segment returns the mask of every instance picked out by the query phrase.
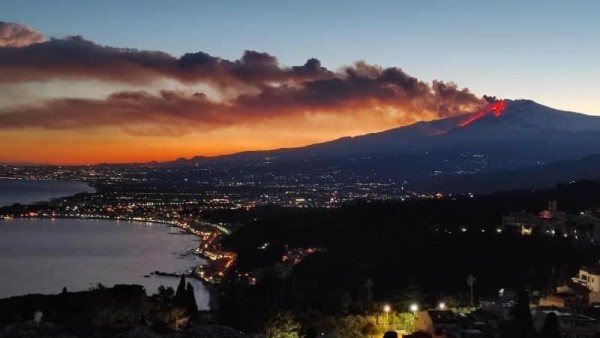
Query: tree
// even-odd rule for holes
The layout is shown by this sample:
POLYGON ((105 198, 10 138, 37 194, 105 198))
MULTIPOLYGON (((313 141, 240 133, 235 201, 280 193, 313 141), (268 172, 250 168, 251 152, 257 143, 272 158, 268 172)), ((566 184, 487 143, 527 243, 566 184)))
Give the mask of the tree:
POLYGON ((183 275, 181 275, 179 283, 176 290, 175 296, 176 298, 180 298, 184 296, 186 291, 186 285, 185 276, 183 275))
POLYGON ((378 334, 383 334, 383 331, 377 325, 376 318, 372 316, 350 315, 352 316, 345 316, 329 319, 329 326, 328 330, 331 335, 335 337, 354 338, 363 338, 372 337, 378 334))
POLYGON ((397 312, 392 314, 391 318, 392 322, 392 328, 394 328, 407 331, 407 332, 411 332, 414 328, 415 317, 413 313, 407 312, 397 312))
POLYGON ((154 295, 157 300, 161 303, 165 304, 169 304, 173 299, 175 293, 172 287, 166 287, 162 285, 158 287, 158 292, 154 295))
POLYGON ((417 304, 423 307, 423 301, 426 297, 426 296, 418 285, 415 278, 411 278, 408 285, 401 294, 397 295, 396 294, 394 308, 399 309, 403 311, 409 311, 411 304, 417 304))
POLYGON ((561 336, 558 323, 557 317, 555 313, 554 312, 550 312, 545 319, 543 327, 540 333, 540 338, 560 338, 561 336))
POLYGON ((193 286, 188 281, 186 290, 187 306, 188 310, 191 314, 193 318, 195 318, 198 312, 198 308, 196 300, 193 286))
POLYGON ((267 338, 299 338, 300 325, 294 315, 290 312, 278 312, 272 316, 268 322, 266 327, 265 332, 267 338))
POLYGON ((531 313, 529 305, 529 298, 528 293, 524 290, 519 290, 517 293, 517 304, 511 309, 512 319, 507 330, 502 337, 511 338, 526 338, 534 336, 534 333, 531 313))

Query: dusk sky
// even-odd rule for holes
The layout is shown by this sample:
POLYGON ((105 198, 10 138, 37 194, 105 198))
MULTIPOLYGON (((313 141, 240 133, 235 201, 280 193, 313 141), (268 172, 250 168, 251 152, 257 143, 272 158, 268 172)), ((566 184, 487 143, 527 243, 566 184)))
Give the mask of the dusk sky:
POLYGON ((2 0, 0 10, 0 162, 80 163, 147 161, 304 145, 345 136, 379 131, 417 122, 472 112, 486 104, 485 95, 511 99, 527 98, 555 108, 600 115, 600 25, 598 21, 600 1, 265 1, 176 1, 24 1, 2 0))

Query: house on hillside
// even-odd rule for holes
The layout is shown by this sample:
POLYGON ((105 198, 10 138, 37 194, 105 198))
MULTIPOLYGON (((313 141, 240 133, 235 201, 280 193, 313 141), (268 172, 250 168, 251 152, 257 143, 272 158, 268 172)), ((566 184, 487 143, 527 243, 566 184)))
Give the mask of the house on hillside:
POLYGON ((560 309, 575 309, 590 305, 600 304, 600 266, 585 267, 584 265, 580 270, 576 277, 572 278, 563 285, 556 288, 553 293, 540 299, 540 306, 553 307, 560 309))
POLYGON ((585 266, 580 268, 579 275, 578 273, 577 277, 572 278, 573 282, 580 286, 584 286, 588 291, 589 289, 588 304, 600 304, 600 264, 595 266, 587 267, 585 266))
POLYGON ((534 232, 543 233, 552 236, 560 234, 566 238, 571 238, 586 243, 600 244, 600 217, 597 211, 585 211, 575 214, 569 214, 563 211, 558 211, 556 201, 550 201, 548 205, 548 209, 543 210, 536 214, 527 213, 523 211, 508 214, 503 217, 502 222, 503 227, 516 229, 524 235, 530 235, 534 232))

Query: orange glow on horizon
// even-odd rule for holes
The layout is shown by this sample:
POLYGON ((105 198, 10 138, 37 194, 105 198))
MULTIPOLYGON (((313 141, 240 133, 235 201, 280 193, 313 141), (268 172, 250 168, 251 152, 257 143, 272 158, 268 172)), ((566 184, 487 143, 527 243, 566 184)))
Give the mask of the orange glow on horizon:
MULTIPOLYGON (((263 150, 303 146, 328 141, 347 136, 355 136, 380 131, 414 123, 414 117, 397 112, 391 113, 387 107, 380 107, 382 113, 374 119, 373 112, 341 114, 337 115, 323 114, 307 114, 300 116, 290 116, 254 123, 249 123, 202 132, 192 133, 179 136, 135 136, 117 128, 96 128, 88 130, 51 130, 39 129, 9 130, 0 132, 0 144, 6 145, 0 153, 0 163, 21 163, 67 165, 82 165, 102 163, 142 163, 154 161, 170 161, 185 157, 226 155, 244 151, 263 150)), ((424 113, 425 118, 434 119, 434 113, 424 113)))

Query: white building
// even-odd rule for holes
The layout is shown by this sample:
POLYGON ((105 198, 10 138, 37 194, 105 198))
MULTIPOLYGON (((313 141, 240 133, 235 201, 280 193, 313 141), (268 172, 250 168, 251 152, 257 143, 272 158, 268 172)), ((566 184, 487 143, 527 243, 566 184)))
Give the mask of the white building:
POLYGON ((573 278, 572 280, 577 283, 584 286, 590 290, 589 299, 589 304, 600 303, 600 266, 595 266, 591 267, 581 267, 578 276, 573 278))

